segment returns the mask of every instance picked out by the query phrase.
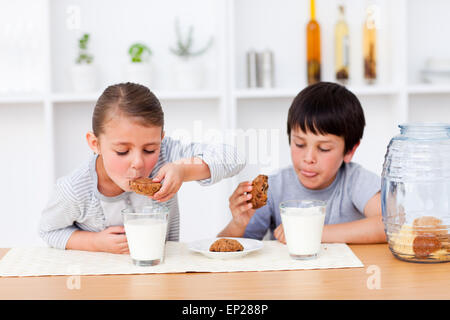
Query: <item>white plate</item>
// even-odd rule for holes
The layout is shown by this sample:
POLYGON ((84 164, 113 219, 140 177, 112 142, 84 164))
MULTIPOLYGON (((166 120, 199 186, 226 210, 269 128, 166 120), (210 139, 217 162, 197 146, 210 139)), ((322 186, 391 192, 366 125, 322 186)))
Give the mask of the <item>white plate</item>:
POLYGON ((189 250, 200 253, 210 258, 219 259, 228 259, 239 258, 244 256, 252 252, 259 250, 263 247, 263 242, 254 239, 244 238, 220 237, 220 238, 206 239, 195 241, 188 244, 189 250), (237 240, 243 245, 244 249, 243 251, 229 252, 214 252, 208 251, 212 243, 221 238, 231 239, 237 240))

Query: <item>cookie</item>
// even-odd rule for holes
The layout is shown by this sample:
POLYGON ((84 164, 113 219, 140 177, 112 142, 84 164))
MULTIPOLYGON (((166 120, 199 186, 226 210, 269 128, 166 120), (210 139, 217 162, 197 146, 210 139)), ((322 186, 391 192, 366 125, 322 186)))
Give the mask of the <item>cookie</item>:
POLYGON ((130 189, 136 193, 143 195, 149 196, 153 196, 156 192, 160 190, 162 185, 159 183, 152 182, 152 179, 148 178, 138 178, 138 179, 130 181, 129 182, 130 189))
POLYGON ((210 246, 209 251, 214 252, 231 252, 242 251, 245 249, 244 248, 240 242, 236 240, 232 239, 231 239, 222 238, 217 240, 210 246))
POLYGON ((417 218, 413 221, 413 225, 415 233, 415 234, 420 235, 428 234, 441 235, 446 235, 447 233, 446 227, 442 225, 442 220, 439 219, 431 216, 422 216, 424 217, 417 218))
POLYGON ((413 242, 415 238, 412 227, 407 225, 403 225, 399 231, 391 236, 389 240, 391 244, 392 249, 398 254, 410 256, 414 256, 413 246, 413 242))
POLYGON ((431 235, 419 235, 414 238, 413 245, 413 249, 416 257, 419 258, 425 258, 427 257, 434 252, 440 250, 442 246, 440 241, 437 236, 433 235, 429 234, 431 235))
POLYGON ((450 252, 447 250, 449 249, 441 249, 436 251, 431 254, 430 254, 429 258, 441 261, 449 261, 450 257, 450 252))
POLYGON ((252 185, 252 190, 250 193, 252 194, 252 198, 246 202, 251 203, 252 203, 252 207, 253 209, 257 209, 267 204, 267 191, 269 186, 268 183, 268 176, 264 175, 259 175, 253 180, 252 185))

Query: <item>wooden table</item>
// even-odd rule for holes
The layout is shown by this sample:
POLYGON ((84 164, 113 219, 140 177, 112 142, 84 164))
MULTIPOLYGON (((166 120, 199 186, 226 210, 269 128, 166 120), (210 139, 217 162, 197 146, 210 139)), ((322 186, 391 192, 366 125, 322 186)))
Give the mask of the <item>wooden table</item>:
MULTIPOLYGON (((292 299, 450 299, 450 263, 428 264, 409 263, 397 260, 389 251, 387 244, 376 244, 374 245, 349 245, 353 251, 364 264, 362 268, 258 272, 164 274, 128 275, 83 276, 76 279, 66 276, 24 277, 0 278, 0 299, 184 299, 188 300, 243 299, 253 300, 292 299)), ((0 249, 1 258, 9 249, 0 249)))

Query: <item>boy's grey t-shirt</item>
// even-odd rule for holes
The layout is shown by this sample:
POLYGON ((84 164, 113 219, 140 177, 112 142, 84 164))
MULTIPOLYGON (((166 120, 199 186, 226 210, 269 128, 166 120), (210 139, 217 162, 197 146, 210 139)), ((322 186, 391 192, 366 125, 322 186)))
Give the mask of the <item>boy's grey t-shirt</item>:
POLYGON ((287 200, 301 200, 306 199, 327 201, 327 207, 325 220, 325 224, 334 224, 355 221, 365 217, 363 212, 366 204, 381 188, 381 181, 380 177, 355 163, 344 163, 339 170, 335 179, 331 185, 324 189, 318 190, 313 190, 305 188, 301 183, 293 167, 290 166, 281 170, 276 174, 269 176, 269 181, 268 198, 267 203, 264 207, 257 209, 246 228, 244 237, 258 239, 262 239, 269 228, 271 232, 271 238, 274 239, 273 232, 276 227, 281 223, 281 219, 279 207, 280 203, 287 200))

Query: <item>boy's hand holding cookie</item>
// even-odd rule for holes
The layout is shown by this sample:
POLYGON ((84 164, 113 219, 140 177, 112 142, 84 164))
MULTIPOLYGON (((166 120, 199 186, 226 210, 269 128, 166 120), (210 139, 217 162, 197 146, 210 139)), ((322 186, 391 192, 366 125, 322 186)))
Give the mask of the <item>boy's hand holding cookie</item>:
POLYGON ((247 226, 256 210, 266 205, 267 203, 268 177, 264 175, 259 175, 252 181, 241 182, 230 197, 229 200, 229 207, 232 214, 232 220, 219 234, 219 236, 225 236, 240 237, 244 235, 247 226))
POLYGON ((251 202, 248 201, 252 199, 251 192, 253 188, 252 186, 252 182, 248 181, 244 181, 246 182, 241 182, 230 197, 229 200, 229 207, 232 214, 234 224, 240 227, 245 228, 249 222, 255 211, 251 202))

